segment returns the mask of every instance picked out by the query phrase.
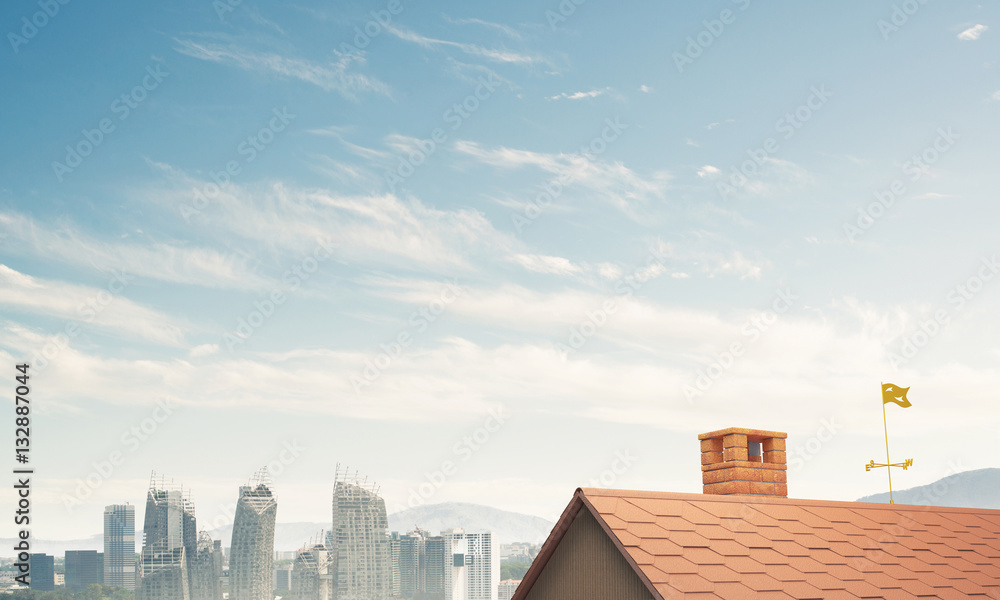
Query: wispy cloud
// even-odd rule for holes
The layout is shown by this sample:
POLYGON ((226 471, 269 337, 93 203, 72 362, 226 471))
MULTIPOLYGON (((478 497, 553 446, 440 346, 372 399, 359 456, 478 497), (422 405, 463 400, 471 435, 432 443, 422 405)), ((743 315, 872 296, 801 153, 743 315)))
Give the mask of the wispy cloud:
POLYGON ((649 86, 648 86, 644 84, 639 87, 639 91, 649 94, 648 93, 653 93, 653 89, 649 86))
POLYGON ((584 92, 583 91, 572 93, 568 93, 564 92, 556 95, 547 97, 546 99, 551 101, 564 99, 569 100, 578 100, 590 98, 595 98, 605 94, 611 91, 611 87, 600 88, 584 92))
POLYGON ((100 240, 67 223, 54 228, 19 214, 0 213, 0 233, 18 242, 17 247, 24 253, 47 259, 54 259, 64 263, 89 267, 106 272, 116 269, 124 269, 131 274, 155 280, 213 288, 244 289, 260 289, 269 284, 268 280, 255 274, 245 258, 234 254, 224 254, 212 249, 192 247, 182 243, 166 243, 147 240, 132 242, 100 240))
POLYGON ((467 54, 484 58, 495 62, 526 65, 546 62, 540 57, 503 49, 492 49, 474 44, 442 40, 424 36, 405 28, 387 25, 386 30, 402 40, 417 44, 425 48, 442 47, 448 47, 455 48, 467 54))
MULTIPOLYGON (((401 198, 393 194, 347 194, 323 188, 305 188, 282 182, 266 182, 247 186, 229 184, 226 194, 219 194, 204 212, 204 216, 227 233, 296 254, 311 252, 321 238, 341 248, 344 259, 361 264, 407 268, 419 267, 435 271, 471 268, 468 259, 484 253, 506 255, 514 242, 510 237, 497 231, 481 212, 465 208, 446 210, 433 208, 412 197, 401 198)), ((176 189, 160 193, 162 202, 176 206, 191 201, 191 179, 185 177, 177 182, 176 189)))
POLYGON ((477 25, 498 31, 510 38, 515 39, 521 39, 522 35, 510 26, 483 20, 476 18, 452 18, 447 15, 441 15, 447 22, 458 25, 477 25))
POLYGON ((308 133, 316 135, 333 137, 339 141, 348 150, 359 157, 371 160, 382 160, 391 158, 391 154, 385 151, 377 150, 358 145, 348 141, 344 136, 344 128, 333 126, 324 128, 308 130, 308 133))
POLYGON ((567 259, 562 257, 533 254, 516 254, 511 257, 511 260, 528 270, 539 273, 571 276, 581 274, 584 270, 579 266, 575 265, 567 259))
POLYGON ((82 324, 91 324, 105 330, 169 346, 179 346, 183 339, 182 329, 167 316, 115 294, 125 289, 133 275, 125 271, 119 272, 111 290, 71 284, 60 281, 33 277, 0 264, 0 304, 14 310, 82 324))
POLYGON ((988 26, 981 24, 977 24, 965 30, 958 34, 958 39, 965 41, 974 41, 979 39, 984 32, 988 30, 988 26))
POLYGON ((596 193, 633 218, 637 218, 635 211, 642 204, 655 198, 661 198, 667 189, 670 176, 665 172, 656 172, 650 177, 644 177, 620 163, 588 158, 582 154, 563 154, 543 153, 505 147, 487 148, 476 142, 460 140, 455 143, 455 150, 486 164, 502 169, 537 168, 556 176, 566 185, 576 185, 596 193))
POLYGON ((352 68, 364 60, 360 54, 336 54, 336 59, 324 64, 300 58, 288 57, 273 53, 256 52, 244 49, 234 44, 224 44, 175 38, 177 52, 194 58, 236 67, 247 71, 289 79, 296 79, 319 87, 327 91, 337 92, 348 98, 355 99, 358 93, 372 93, 389 95, 389 87, 377 79, 360 73, 352 72, 352 68))

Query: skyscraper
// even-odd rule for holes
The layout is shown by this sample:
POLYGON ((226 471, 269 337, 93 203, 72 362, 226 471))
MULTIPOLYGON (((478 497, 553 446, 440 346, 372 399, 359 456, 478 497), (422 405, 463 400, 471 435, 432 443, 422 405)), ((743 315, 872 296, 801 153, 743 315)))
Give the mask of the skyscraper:
POLYGON ((46 554, 39 553, 37 554, 30 554, 29 559, 30 571, 29 588, 33 591, 53 591, 55 586, 54 565, 54 557, 46 554))
POLYGON ((274 527, 276 515, 276 503, 268 484, 266 469, 260 469, 248 485, 240 487, 232 534, 229 576, 229 600, 273 600, 272 576, 274 547, 274 527))
POLYGON ((223 563, 221 541, 212 539, 207 532, 203 531, 199 533, 195 550, 188 558, 189 586, 191 600, 222 600, 222 585, 223 563))
POLYGON ((75 591, 80 591, 93 584, 101 584, 103 580, 103 554, 92 550, 83 550, 75 551, 67 550, 64 555, 65 579, 66 588, 75 591))
POLYGON ((169 484, 163 478, 157 479, 154 472, 148 493, 144 521, 144 536, 137 587, 136 600, 190 600, 189 578, 187 561, 188 549, 193 548, 196 538, 193 506, 180 487, 169 484))
POLYGON ((313 544, 297 551, 291 576, 292 600, 333 600, 334 592, 335 558, 323 544, 313 544))
POLYGON ((385 503, 379 495, 377 486, 362 479, 356 474, 341 473, 338 467, 333 496, 333 524, 331 536, 337 572, 335 593, 337 600, 385 600, 390 597, 392 583, 385 503))
POLYGON ((104 512, 104 554, 103 581, 105 585, 116 586, 131 590, 136 589, 135 550, 135 516, 134 505, 107 505, 104 512))

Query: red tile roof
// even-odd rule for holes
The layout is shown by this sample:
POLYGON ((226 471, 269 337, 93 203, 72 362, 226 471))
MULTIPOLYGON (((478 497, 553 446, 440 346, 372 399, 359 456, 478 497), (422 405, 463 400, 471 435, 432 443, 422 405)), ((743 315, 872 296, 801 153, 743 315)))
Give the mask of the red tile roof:
POLYGON ((1000 510, 991 510, 804 500, 773 497, 704 495, 580 488, 521 584, 517 598, 525 598, 577 512, 586 509, 592 513, 656 599, 696 598, 717 599, 778 598, 782 599, 939 598, 944 600, 965 598, 1000 599, 1000 510))

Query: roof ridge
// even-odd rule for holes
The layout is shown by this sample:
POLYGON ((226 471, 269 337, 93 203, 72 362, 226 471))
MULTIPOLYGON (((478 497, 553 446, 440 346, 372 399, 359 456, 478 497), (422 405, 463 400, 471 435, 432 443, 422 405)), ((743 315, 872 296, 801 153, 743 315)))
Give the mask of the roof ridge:
POLYGON ((857 508, 898 511, 902 510, 935 511, 949 513, 973 513, 1000 514, 1000 509, 994 509, 967 507, 951 507, 945 506, 877 503, 835 500, 788 498, 784 497, 760 495, 719 495, 677 492, 663 492, 648 490, 630 490, 599 488, 578 488, 578 491, 588 496, 656 498, 668 498, 714 502, 754 503, 771 504, 791 504, 799 506, 807 506, 857 508))

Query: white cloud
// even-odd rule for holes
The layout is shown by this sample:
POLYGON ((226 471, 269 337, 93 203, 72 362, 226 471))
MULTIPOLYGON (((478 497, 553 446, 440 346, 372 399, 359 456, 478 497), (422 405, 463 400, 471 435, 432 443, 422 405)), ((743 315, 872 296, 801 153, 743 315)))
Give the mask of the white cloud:
POLYGON ((458 25, 477 25, 496 30, 513 39, 522 39, 521 34, 511 27, 506 25, 487 21, 475 18, 461 18, 453 19, 444 14, 443 17, 447 22, 458 25))
POLYGON ((202 344, 190 349, 189 356, 193 358, 200 358, 210 356, 218 353, 220 349, 219 344, 202 344))
POLYGON ((635 219, 637 210, 652 199, 662 199, 668 186, 669 176, 664 172, 655 172, 651 178, 645 178, 618 162, 611 162, 596 158, 592 160, 582 154, 559 154, 543 153, 504 147, 486 148, 476 142, 460 140, 454 144, 455 150, 472 157, 485 164, 508 170, 530 167, 538 168, 555 176, 566 186, 573 185, 590 190, 635 219))
POLYGON ((103 271, 122 269, 131 274, 162 281, 213 288, 258 289, 270 284, 268 280, 255 274, 244 257, 222 254, 214 250, 191 247, 179 243, 145 242, 126 243, 97 240, 67 224, 54 229, 19 214, 0 213, 0 232, 18 242, 18 248, 33 255, 72 264, 91 267, 103 271))
POLYGON ((578 275, 583 271, 580 267, 571 263, 568 259, 561 257, 532 254, 515 254, 510 259, 528 270, 540 273, 562 275, 578 275))
POLYGON ((622 277, 623 271, 619 266, 612 263, 605 262, 597 265, 598 269, 598 274, 603 278, 610 281, 616 280, 622 277))
POLYGON ((174 39, 177 44, 176 51, 197 59, 233 66, 248 71, 285 78, 296 79, 319 87, 327 91, 335 91, 346 97, 353 99, 359 93, 367 92, 388 95, 390 90, 384 83, 375 78, 351 71, 353 67, 364 61, 359 54, 337 55, 335 60, 325 64, 298 58, 287 57, 272 53, 259 53, 244 49, 232 44, 223 44, 207 42, 201 43, 186 39, 174 39))
POLYGON ((711 278, 719 274, 732 274, 738 276, 741 280, 748 279, 759 280, 764 270, 770 266, 770 262, 763 260, 755 261, 747 258, 740 251, 735 251, 732 255, 726 258, 719 258, 707 261, 706 270, 711 278))
POLYGON ((654 89, 644 84, 640 86, 639 90, 644 93, 652 93, 654 89))
MULTIPOLYGON (((393 194, 343 194, 322 188, 302 188, 279 182, 272 182, 248 186, 231 184, 210 203, 202 216, 213 225, 242 238, 299 255, 313 252, 321 239, 338 246, 339 258, 360 264, 450 271, 471 269, 468 259, 478 255, 506 255, 517 244, 512 237, 497 231, 481 212, 466 208, 443 210, 431 207, 412 197, 401 198, 393 194)), ((179 179, 178 189, 160 193, 160 202, 174 206, 190 202, 192 186, 185 175, 179 179)))
POLYGON ((408 29, 390 25, 386 25, 385 30, 402 40, 414 43, 426 48, 439 47, 439 46, 456 48, 467 54, 484 58, 496 62, 503 63, 529 65, 544 62, 540 57, 507 50, 490 49, 473 44, 442 40, 420 35, 408 29))
POLYGON ((1000 90, 997 91, 992 94, 992 99, 995 100, 1000 101, 1000 90))
POLYGON ((579 100, 589 98, 596 98, 609 92, 613 89, 609 87, 604 87, 606 88, 596 89, 585 92, 582 91, 569 94, 565 92, 545 98, 549 101, 562 99, 573 100, 579 100))
POLYGON ((721 172, 720 168, 710 165, 705 165, 698 169, 697 173, 698 177, 702 178, 706 178, 718 176, 721 172))
POLYGON ((958 34, 958 39, 965 41, 974 41, 979 39, 984 32, 988 30, 988 26, 980 24, 977 24, 967 29, 958 34))
POLYGON ((33 277, 0 264, 0 304, 21 312, 40 315, 87 326, 91 324, 110 332, 138 338, 168 346, 178 346, 183 340, 182 328, 165 315, 120 296, 131 281, 131 274, 121 273, 110 276, 106 289, 70 284, 64 282, 33 277))

